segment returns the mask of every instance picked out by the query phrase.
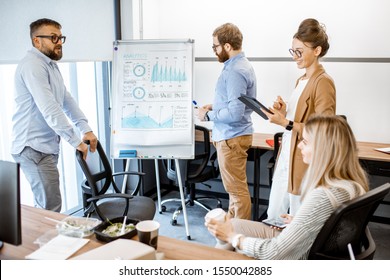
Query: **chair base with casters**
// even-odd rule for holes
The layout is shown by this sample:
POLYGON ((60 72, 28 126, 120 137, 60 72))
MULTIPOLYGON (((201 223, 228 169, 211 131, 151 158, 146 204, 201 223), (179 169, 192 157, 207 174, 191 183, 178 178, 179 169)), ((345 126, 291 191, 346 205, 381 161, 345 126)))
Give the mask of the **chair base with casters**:
MULTIPOLYGON (((201 202, 203 200, 216 200, 217 202, 217 208, 222 208, 222 202, 217 197, 209 196, 201 197, 195 196, 195 186, 190 186, 186 189, 190 189, 188 195, 187 193, 186 206, 194 206, 196 205, 202 208, 208 212, 209 211, 213 209, 210 206, 206 204, 201 202)), ((182 205, 179 206, 179 207, 175 209, 174 213, 172 214, 171 225, 176 226, 177 224, 177 220, 183 209, 182 205)), ((165 204, 173 202, 177 203, 181 203, 181 199, 177 198, 170 198, 172 199, 167 199, 162 201, 161 204, 161 210, 160 214, 162 214, 162 212, 166 212, 166 208, 165 204)), ((204 183, 201 184, 211 187, 210 186, 204 183)))

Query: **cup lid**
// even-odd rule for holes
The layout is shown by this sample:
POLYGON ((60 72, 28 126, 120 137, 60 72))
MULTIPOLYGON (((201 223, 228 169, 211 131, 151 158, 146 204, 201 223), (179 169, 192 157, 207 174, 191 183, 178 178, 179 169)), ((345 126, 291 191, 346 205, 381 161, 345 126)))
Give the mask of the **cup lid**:
POLYGON ((212 210, 207 213, 205 217, 208 218, 213 219, 217 217, 221 217, 219 216, 224 215, 227 213, 221 208, 216 208, 212 210))

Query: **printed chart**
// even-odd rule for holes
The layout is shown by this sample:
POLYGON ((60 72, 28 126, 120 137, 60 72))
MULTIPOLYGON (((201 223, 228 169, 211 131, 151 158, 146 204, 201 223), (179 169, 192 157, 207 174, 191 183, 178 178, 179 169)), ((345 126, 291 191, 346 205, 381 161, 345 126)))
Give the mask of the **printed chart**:
POLYGON ((193 145, 192 91, 193 87, 192 75, 193 59, 193 41, 188 40, 178 41, 153 41, 144 40, 140 41, 115 41, 114 46, 114 60, 112 128, 112 141, 120 146, 127 145, 159 146, 164 145, 193 145))

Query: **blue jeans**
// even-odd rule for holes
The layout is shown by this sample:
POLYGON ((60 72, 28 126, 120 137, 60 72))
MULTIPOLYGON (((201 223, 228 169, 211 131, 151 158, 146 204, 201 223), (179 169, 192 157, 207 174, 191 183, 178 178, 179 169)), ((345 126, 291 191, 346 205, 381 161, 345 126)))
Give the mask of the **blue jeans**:
POLYGON ((58 161, 58 154, 46 154, 35 150, 30 147, 25 147, 21 153, 12 155, 15 161, 19 163, 22 170, 30 184, 34 197, 34 203, 35 207, 60 212, 62 204, 59 182, 59 172, 57 167, 58 161))

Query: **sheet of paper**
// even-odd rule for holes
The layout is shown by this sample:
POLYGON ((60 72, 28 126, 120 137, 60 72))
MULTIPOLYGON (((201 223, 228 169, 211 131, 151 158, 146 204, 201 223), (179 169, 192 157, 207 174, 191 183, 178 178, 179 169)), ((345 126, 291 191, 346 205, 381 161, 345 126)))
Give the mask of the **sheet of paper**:
POLYGON ((37 250, 30 254, 25 257, 26 259, 45 260, 64 260, 68 258, 82 247, 89 242, 89 239, 75 238, 62 235, 58 235, 37 250))
POLYGON ((156 260, 156 252, 154 248, 137 241, 133 240, 125 239, 118 239, 104 245, 70 259, 75 260, 156 260))
POLYGON ((386 153, 390 154, 390 147, 385 147, 387 148, 375 148, 375 150, 386 153))

